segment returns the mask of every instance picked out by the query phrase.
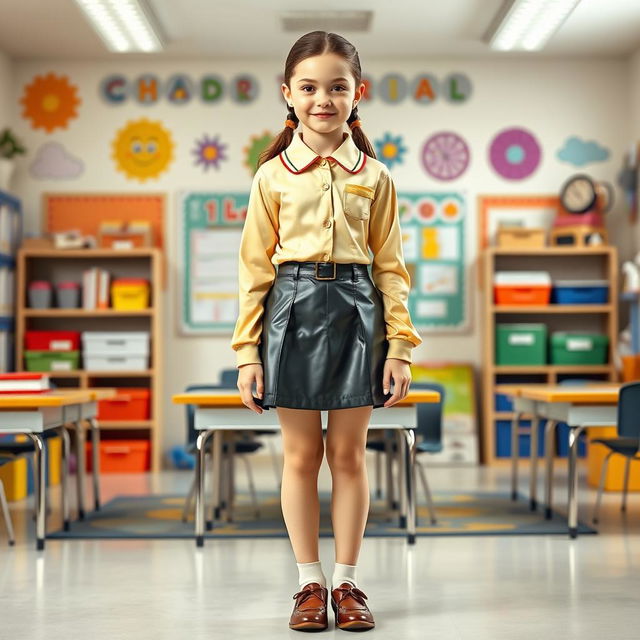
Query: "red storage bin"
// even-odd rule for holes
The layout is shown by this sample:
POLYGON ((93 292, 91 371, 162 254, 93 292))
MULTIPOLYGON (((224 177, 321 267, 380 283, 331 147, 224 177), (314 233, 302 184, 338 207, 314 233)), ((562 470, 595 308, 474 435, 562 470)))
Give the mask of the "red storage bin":
POLYGON ((524 306, 535 305, 549 305, 551 297, 551 279, 548 273, 544 272, 496 272, 494 282, 494 300, 496 305, 520 305, 524 306))
POLYGON ((25 350, 56 351, 76 351, 80 350, 80 331, 30 330, 27 330, 25 336, 25 350))
POLYGON ((132 388, 116 388, 117 395, 113 398, 98 401, 98 407, 97 420, 119 421, 134 420, 146 420, 150 419, 150 400, 151 394, 150 389, 132 388))
MULTIPOLYGON (((120 440, 101 440, 100 445, 100 473, 138 473, 150 470, 150 440, 122 439, 120 440)), ((86 442, 86 465, 88 473, 92 471, 92 442, 86 442)))

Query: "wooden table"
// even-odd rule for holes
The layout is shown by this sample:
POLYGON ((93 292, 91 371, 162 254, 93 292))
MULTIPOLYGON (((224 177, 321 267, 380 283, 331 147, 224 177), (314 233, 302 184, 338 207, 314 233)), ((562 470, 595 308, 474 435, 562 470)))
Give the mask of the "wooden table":
POLYGON ((85 420, 89 422, 92 430, 93 456, 93 483, 95 508, 100 509, 99 488, 99 429, 96 417, 98 400, 114 397, 117 392, 113 389, 102 388, 100 389, 57 389, 42 393, 0 394, 0 434, 27 434, 34 443, 35 449, 34 465, 36 516, 36 545, 38 550, 43 550, 45 546, 46 528, 46 451, 42 434, 46 429, 58 429, 62 438, 62 507, 65 531, 69 529, 69 517, 67 493, 68 461, 70 450, 69 437, 65 428, 67 424, 72 424, 76 429, 78 512, 80 518, 84 518, 83 496, 84 482, 84 434, 82 423, 85 420))
POLYGON ((511 433, 512 477, 512 499, 516 499, 517 487, 518 434, 522 415, 526 413, 532 414, 530 449, 531 462, 530 477, 530 504, 532 511, 537 508, 536 490, 537 484, 538 431, 541 420, 547 419, 544 434, 545 469, 545 519, 551 519, 555 428, 558 423, 566 423, 569 428, 568 521, 570 538, 577 537, 577 488, 578 437, 585 428, 609 426, 617 424, 617 407, 620 384, 604 382, 583 385, 500 385, 498 391, 514 398, 514 416, 511 433))
MULTIPOLYGON (((219 476, 221 463, 223 430, 254 430, 272 427, 280 428, 276 411, 272 408, 259 414, 249 409, 243 404, 238 391, 224 389, 204 392, 193 392, 176 394, 171 398, 175 404, 195 404, 195 428, 199 433, 196 442, 196 502, 195 529, 196 545, 200 547, 204 545, 204 482, 205 452, 207 440, 213 435, 213 465, 216 478, 214 485, 214 509, 220 502, 219 490, 220 486, 219 476)), ((403 477, 401 496, 401 526, 407 527, 407 539, 410 544, 415 544, 416 516, 415 491, 415 464, 416 442, 414 430, 417 426, 417 404, 422 403, 438 403, 441 395, 436 391, 410 390, 406 397, 391 407, 372 409, 369 429, 396 429, 400 451, 401 473, 403 477)), ((328 411, 321 411, 322 428, 327 429, 328 411)))

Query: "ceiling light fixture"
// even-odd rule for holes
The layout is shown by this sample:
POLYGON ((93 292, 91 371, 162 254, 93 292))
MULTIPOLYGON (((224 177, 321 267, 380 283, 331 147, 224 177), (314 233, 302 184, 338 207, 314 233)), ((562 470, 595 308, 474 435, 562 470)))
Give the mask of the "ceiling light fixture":
POLYGON ((581 0, 508 0, 504 5, 492 23, 485 37, 492 49, 504 51, 513 50, 525 50, 530 51, 542 49, 546 43, 561 26, 581 0))
POLYGON ((132 52, 154 52, 163 50, 165 43, 157 21, 145 0, 74 0, 77 4, 110 51, 121 53, 132 52))

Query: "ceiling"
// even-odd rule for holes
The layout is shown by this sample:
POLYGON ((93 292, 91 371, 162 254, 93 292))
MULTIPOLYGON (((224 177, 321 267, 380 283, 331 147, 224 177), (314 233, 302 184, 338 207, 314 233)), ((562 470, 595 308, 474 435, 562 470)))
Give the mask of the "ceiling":
POLYGON ((363 58, 418 57, 515 57, 627 57, 640 47, 640 0, 583 0, 543 51, 532 53, 500 53, 489 50, 482 37, 503 0, 358 0, 343 1, 325 0, 319 5, 290 0, 148 0, 170 41, 166 50, 158 54, 116 54, 108 52, 72 0, 0 0, 0 50, 14 60, 79 60, 148 59, 149 55, 166 60, 196 58, 281 58, 302 33, 282 32, 278 17, 278 12, 303 9, 328 9, 373 10, 372 29, 366 33, 335 30, 353 42, 363 58))

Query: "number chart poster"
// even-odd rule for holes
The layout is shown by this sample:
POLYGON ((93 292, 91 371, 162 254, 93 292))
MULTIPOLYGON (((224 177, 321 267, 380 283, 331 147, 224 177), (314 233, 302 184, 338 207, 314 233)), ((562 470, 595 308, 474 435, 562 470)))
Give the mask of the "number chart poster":
POLYGON ((460 193, 430 193, 398 193, 398 203, 403 239, 404 260, 411 278, 411 290, 409 298, 409 309, 412 322, 418 331, 443 332, 463 331, 467 329, 467 310, 464 253, 466 212, 466 202, 460 193))
MULTIPOLYGON (((238 257, 242 230, 250 193, 224 193, 186 192, 179 195, 179 213, 181 282, 179 300, 182 334, 227 334, 235 328, 238 310, 238 257)), ((409 306, 411 318, 419 332, 446 332, 466 330, 466 294, 464 252, 464 235, 467 211, 464 198, 458 193, 398 193, 398 199, 405 263, 411 279, 409 306)))

